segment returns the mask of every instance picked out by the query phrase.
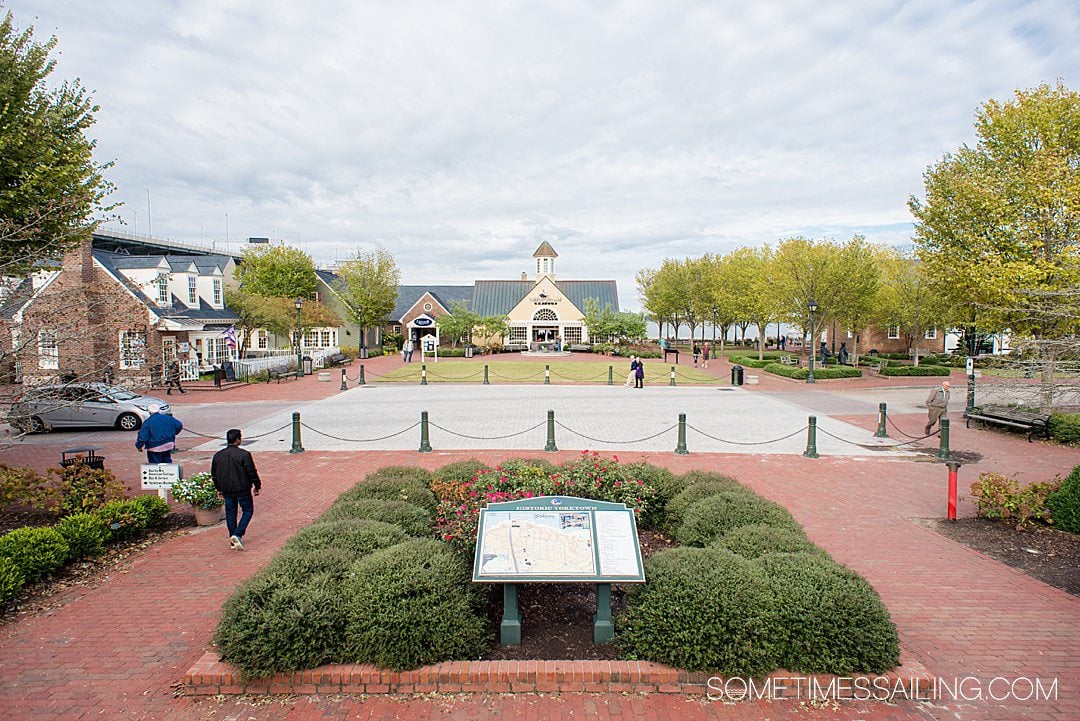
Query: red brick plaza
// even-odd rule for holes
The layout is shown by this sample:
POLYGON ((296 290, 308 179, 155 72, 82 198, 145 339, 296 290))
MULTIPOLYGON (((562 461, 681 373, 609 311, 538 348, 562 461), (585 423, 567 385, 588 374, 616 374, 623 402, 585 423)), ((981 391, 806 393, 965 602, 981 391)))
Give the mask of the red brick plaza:
MULTIPOLYGON (((729 474, 791 510, 812 539, 839 561, 864 574, 881 594, 899 628, 903 657, 941 679, 974 677, 984 691, 982 698, 889 704, 852 701, 815 705, 793 701, 721 703, 696 695, 618 693, 248 696, 194 697, 180 694, 183 676, 208 650, 221 605, 238 584, 267 562, 291 535, 319 515, 342 491, 379 466, 405 464, 435 468, 466 457, 494 463, 510 455, 543 455, 486 451, 418 453, 414 451, 262 453, 256 458, 265 483, 243 553, 229 551, 223 526, 192 530, 138 554, 97 587, 71 589, 51 611, 0 628, 0 719, 479 719, 483 718, 802 719, 1080 719, 1080 600, 941 536, 915 520, 945 516, 946 468, 927 459, 705 454, 649 454, 647 460, 679 472, 699 468, 729 474), (1056 698, 1048 700, 992 700, 985 686, 999 677, 994 696, 1016 681, 1015 695, 1025 695, 1024 679, 1055 685, 1056 698)), ((1027 442, 1022 435, 967 429, 953 413, 952 448, 982 457, 961 470, 961 493, 980 471, 993 470, 1036 481, 1067 473, 1080 459, 1077 450, 1027 442)), ((193 392, 175 399, 180 418, 189 403, 219 405, 222 428, 230 423, 229 403, 265 401, 277 409, 338 393, 338 382, 322 383, 312 378, 215 392, 193 392)), ((67 433, 6 449, 0 461, 43 468, 55 464, 67 433)), ((104 445, 108 468, 134 486, 141 457, 128 435, 115 432, 104 445)), ((746 387, 749 392, 806 393, 809 387, 762 374, 762 385, 746 387)), ((897 427, 919 436, 925 415, 890 416, 897 427)), ((395 357, 367 361, 368 380, 400 363, 395 357)), ((866 378, 841 387, 896 386, 898 379, 866 378)), ((876 416, 843 416, 845 421, 873 430, 876 416)), ((714 361, 708 371, 726 384, 730 365, 714 361)), ((194 448, 204 440, 181 436, 181 448, 194 448)), ((207 452, 189 452, 185 463, 209 459, 207 452)), ((936 383, 935 379, 900 379, 904 385, 936 383)), ((551 459, 559 462, 578 454, 563 450, 551 459)), ((619 452, 620 460, 637 460, 642 454, 619 452)), ((960 514, 971 515, 971 504, 961 502, 960 514)), ((841 388, 826 381, 816 391, 841 388)))

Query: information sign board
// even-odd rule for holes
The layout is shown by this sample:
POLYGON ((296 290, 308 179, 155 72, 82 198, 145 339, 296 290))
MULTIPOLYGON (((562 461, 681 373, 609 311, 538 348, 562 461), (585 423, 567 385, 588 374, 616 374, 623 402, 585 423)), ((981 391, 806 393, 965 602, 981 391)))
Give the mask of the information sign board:
POLYGON ((143 490, 153 490, 168 489, 183 476, 180 464, 163 464, 141 464, 141 486, 143 490))
POLYGON ((633 510, 623 504, 560 496, 544 496, 489 505, 480 511, 473 580, 479 582, 587 582, 592 583, 641 582, 645 580, 633 510))

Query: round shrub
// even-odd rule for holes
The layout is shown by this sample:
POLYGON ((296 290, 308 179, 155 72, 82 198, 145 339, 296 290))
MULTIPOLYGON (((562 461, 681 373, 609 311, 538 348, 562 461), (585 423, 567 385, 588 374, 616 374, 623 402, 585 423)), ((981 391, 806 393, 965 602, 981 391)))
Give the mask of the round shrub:
POLYGON ((114 539, 125 540, 137 537, 147 526, 148 520, 147 513, 142 505, 132 500, 114 500, 106 503, 94 511, 108 526, 114 539))
POLYGON ((1050 511, 1053 524, 1060 529, 1075 533, 1080 533, 1080 466, 1076 466, 1069 475, 1062 483, 1059 488, 1048 496, 1046 504, 1050 511))
POLYGON ((407 669, 444 660, 475 658, 487 648, 491 640, 486 617, 477 612, 469 581, 469 570, 464 560, 443 544, 432 540, 412 539, 401 544, 377 551, 359 560, 352 566, 350 578, 345 582, 344 596, 349 600, 345 647, 346 661, 354 663, 372 663, 384 668, 407 669))
POLYGON ((1054 413, 1051 417, 1048 426, 1050 436, 1059 442, 1065 444, 1076 444, 1080 443, 1080 413, 1065 414, 1061 413, 1054 413))
POLYGON ((712 545, 729 550, 742 557, 752 560, 771 553, 794 553, 803 552, 826 557, 825 551, 808 540, 801 529, 785 526, 777 526, 762 524, 752 524, 735 528, 714 541, 712 545))
POLYGON ((335 660, 334 647, 340 640, 345 627, 346 600, 342 593, 340 578, 328 573, 309 576, 301 580, 295 580, 264 572, 242 585, 224 605, 221 620, 215 632, 214 641, 219 647, 222 659, 237 666, 246 677, 264 677, 276 672, 311 668, 335 660))
POLYGON ((428 485, 429 474, 422 469, 408 469, 422 472, 424 477, 412 477, 403 473, 383 473, 387 471, 395 471, 403 469, 388 468, 369 476, 339 496, 338 500, 355 500, 364 498, 380 500, 403 501, 434 512, 437 502, 428 485))
POLYGON ((16 596, 25 584, 26 580, 24 572, 17 562, 10 558, 0 555, 0 606, 5 604, 16 596))
POLYGON ((407 536, 401 528, 393 524, 367 519, 350 519, 347 520, 320 522, 302 529, 286 544, 285 549, 298 552, 306 552, 326 548, 340 548, 353 554, 354 558, 368 554, 377 549, 391 546, 406 540, 407 536))
POLYGON ((55 528, 63 537, 69 546, 69 559, 78 559, 98 555, 103 549, 110 536, 108 525, 97 515, 90 513, 78 513, 66 517, 56 524, 55 528))
POLYGON ((408 535, 416 537, 427 537, 433 535, 432 514, 424 508, 402 501, 393 501, 392 500, 362 499, 336 501, 317 521, 324 522, 345 520, 366 519, 380 521, 398 526, 408 535))
POLYGON ((681 524, 686 511, 692 504, 709 496, 719 493, 731 492, 748 494, 758 497, 754 493, 734 479, 717 474, 711 473, 694 472, 686 474, 682 477, 686 482, 686 487, 678 493, 667 503, 664 514, 665 526, 670 532, 676 531, 681 524))
POLYGON ((664 468, 645 463, 635 463, 624 466, 624 471, 627 479, 643 481, 646 485, 655 489, 656 494, 642 520, 642 525, 651 528, 659 527, 662 521, 665 507, 671 499, 686 487, 684 478, 677 476, 670 471, 664 468))
POLYGON ((338 547, 328 547, 316 549, 300 548, 290 548, 287 544, 270 562, 265 569, 265 573, 296 583, 316 575, 327 575, 338 580, 343 580, 356 557, 352 551, 338 547))
POLYGON ((435 471, 432 476, 432 483, 438 482, 449 483, 462 483, 471 482, 476 476, 478 472, 485 469, 489 469, 489 466, 477 460, 465 460, 446 465, 435 471))
POLYGON ((146 514, 148 527, 154 526, 161 522, 168 515, 169 509, 168 503, 163 499, 156 495, 143 494, 133 499, 134 502, 142 507, 146 514))
POLYGON ((767 554, 755 562, 765 573, 774 588, 775 637, 779 665, 786 669, 808 673, 832 673, 842 675, 857 673, 881 673, 896 666, 900 660, 897 632, 881 599, 867 581, 847 568, 813 553, 767 554))
POLYGON ((0 557, 5 557, 11 560, 22 574, 26 583, 30 583, 63 566, 69 558, 69 547, 63 536, 53 527, 22 527, 11 531, 0 537, 0 557))
POLYGON ((411 481, 418 481, 426 485, 431 480, 432 474, 425 469, 413 466, 387 466, 377 470, 367 476, 367 480, 378 479, 391 479, 411 481))
POLYGON ((727 492, 712 495, 694 503, 686 510, 683 521, 674 536, 682 546, 705 546, 727 533, 739 527, 756 524, 787 527, 799 531, 800 527, 788 511, 779 505, 752 494, 727 492))
POLYGON ((616 643, 622 654, 690 670, 710 670, 725 675, 760 675, 776 669, 775 654, 770 645, 770 609, 772 605, 772 587, 763 570, 754 563, 723 549, 674 548, 656 554, 645 561, 646 584, 632 588, 626 612, 617 618, 616 643))

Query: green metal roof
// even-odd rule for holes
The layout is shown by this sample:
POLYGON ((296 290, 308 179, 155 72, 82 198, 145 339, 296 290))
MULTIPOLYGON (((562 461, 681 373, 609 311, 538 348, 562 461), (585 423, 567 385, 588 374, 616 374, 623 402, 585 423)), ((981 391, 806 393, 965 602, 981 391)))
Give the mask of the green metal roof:
MULTIPOLYGON (((533 280, 519 281, 476 281, 473 294, 472 310, 481 316, 506 315, 537 285, 533 280)), ((559 290, 580 310, 584 313, 587 298, 595 298, 602 309, 609 303, 615 311, 619 311, 617 285, 613 279, 606 281, 553 281, 559 290)))

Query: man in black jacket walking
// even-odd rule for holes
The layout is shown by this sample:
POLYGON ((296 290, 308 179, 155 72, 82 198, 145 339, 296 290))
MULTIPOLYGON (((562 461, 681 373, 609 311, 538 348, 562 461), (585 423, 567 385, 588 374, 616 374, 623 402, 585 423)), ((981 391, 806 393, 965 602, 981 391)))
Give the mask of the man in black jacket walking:
POLYGON ((229 429, 226 435, 227 447, 216 453, 212 459, 211 474, 215 487, 223 497, 230 545, 233 549, 244 550, 242 539, 253 515, 254 507, 252 494, 259 495, 261 488, 261 482, 251 454, 240 447, 241 433, 240 429, 229 429), (242 512, 238 523, 236 518, 238 507, 242 512))

